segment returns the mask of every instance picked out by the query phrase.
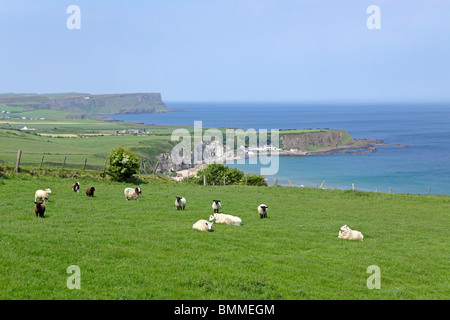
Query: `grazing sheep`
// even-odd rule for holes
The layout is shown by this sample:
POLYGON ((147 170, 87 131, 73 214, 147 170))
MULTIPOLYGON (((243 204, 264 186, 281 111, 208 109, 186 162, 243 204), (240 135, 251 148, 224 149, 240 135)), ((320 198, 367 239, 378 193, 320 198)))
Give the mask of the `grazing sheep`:
POLYGON ((364 238, 362 233, 361 232, 356 230, 352 230, 346 225, 345 225, 340 228, 340 229, 338 237, 340 239, 354 240, 358 240, 363 241, 364 238))
POLYGON ((223 224, 241 226, 242 224, 242 219, 236 216, 234 216, 227 214, 223 214, 215 213, 210 216, 209 221, 211 221, 215 220, 216 223, 223 224))
POLYGON ((36 217, 38 217, 38 216, 42 218, 44 217, 45 209, 45 204, 42 202, 33 202, 35 203, 35 207, 34 210, 36 214, 36 217))
POLYGON ((260 218, 267 218, 268 205, 267 207, 265 204, 262 204, 258 206, 258 212, 260 216, 260 218))
POLYGON ((177 196, 175 201, 175 205, 177 208, 177 210, 184 210, 186 206, 186 199, 183 197, 179 197, 177 196))
POLYGON ((37 199, 41 199, 46 202, 48 202, 50 194, 51 194, 51 190, 49 188, 44 191, 45 190, 37 190, 35 193, 35 200, 33 201, 37 202, 37 199))
POLYGON ((73 191, 78 193, 80 188, 80 184, 81 183, 77 182, 76 183, 72 185, 72 189, 73 191))
POLYGON ((94 193, 95 189, 94 187, 89 187, 88 189, 87 187, 86 194, 88 197, 94 197, 94 193))
POLYGON ((200 220, 193 224, 193 229, 196 229, 202 231, 207 231, 212 232, 213 230, 213 222, 209 222, 205 220, 200 220))
POLYGON ((128 202, 129 198, 133 198, 137 200, 138 202, 138 198, 141 194, 141 189, 138 187, 134 188, 125 188, 124 193, 125 197, 128 202))
POLYGON ((213 200, 212 207, 214 211, 214 213, 218 213, 221 208, 221 205, 220 200, 213 200))

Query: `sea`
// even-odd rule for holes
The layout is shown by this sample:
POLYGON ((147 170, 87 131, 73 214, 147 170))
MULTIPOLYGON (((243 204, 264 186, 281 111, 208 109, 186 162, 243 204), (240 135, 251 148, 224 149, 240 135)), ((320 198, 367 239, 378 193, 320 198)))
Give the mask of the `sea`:
MULTIPOLYGON (((160 114, 123 114, 110 116, 118 120, 141 122, 147 124, 162 125, 193 126, 195 121, 201 121, 204 128, 216 128, 223 127, 261 130, 318 128, 343 129, 357 139, 381 139, 390 144, 408 145, 411 147, 377 146, 377 152, 362 154, 348 154, 305 156, 280 156, 277 174, 265 177, 270 185, 274 184, 276 179, 278 185, 289 185, 301 187, 321 187, 331 189, 354 189, 363 191, 423 194, 450 194, 450 104, 433 103, 407 104, 329 104, 271 103, 220 103, 166 102, 168 108, 179 111, 160 114)), ((245 164, 229 164, 246 172, 261 173, 261 168, 270 166, 266 164, 250 164, 248 158, 245 164)))

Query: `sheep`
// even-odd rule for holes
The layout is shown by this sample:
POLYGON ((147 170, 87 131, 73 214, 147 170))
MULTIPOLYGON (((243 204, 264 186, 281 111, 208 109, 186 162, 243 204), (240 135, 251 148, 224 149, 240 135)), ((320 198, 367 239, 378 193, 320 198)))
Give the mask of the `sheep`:
POLYGON ((221 205, 220 200, 213 200, 212 207, 214 211, 214 213, 218 213, 221 208, 221 205))
POLYGON ((129 198, 133 198, 137 200, 138 202, 138 199, 141 194, 141 189, 138 187, 134 188, 125 188, 124 192, 125 198, 128 202, 129 198))
POLYGON ((260 216, 261 220, 263 218, 267 218, 268 205, 267 207, 265 204, 262 204, 258 206, 258 212, 260 216))
POLYGON ((177 210, 184 210, 186 206, 186 199, 183 197, 179 197, 177 196, 175 201, 175 205, 177 208, 177 210))
POLYGON ((45 204, 42 202, 33 202, 35 203, 35 207, 34 210, 36 214, 36 217, 40 216, 38 217, 44 218, 45 208, 45 204))
POLYGON ((72 185, 72 189, 73 191, 78 193, 80 188, 80 184, 81 183, 77 182, 76 183, 72 185))
POLYGON ((35 200, 33 201, 37 202, 37 199, 41 199, 45 202, 48 202, 50 194, 51 194, 51 189, 47 188, 44 192, 44 190, 37 190, 35 193, 35 200))
POLYGON ((234 216, 227 214, 220 214, 216 213, 211 215, 210 216, 209 221, 211 221, 211 223, 214 219, 216 223, 223 224, 241 226, 242 224, 242 219, 236 216, 234 216))
POLYGON ((95 189, 94 187, 89 187, 88 189, 87 187, 86 194, 88 197, 94 197, 94 193, 95 189))
POLYGON ((193 229, 196 229, 202 231, 207 231, 212 232, 213 230, 213 222, 209 222, 205 220, 200 220, 193 224, 193 229))
POLYGON ((362 233, 361 232, 356 230, 352 230, 346 225, 345 225, 340 228, 340 230, 338 236, 339 239, 356 240, 364 241, 363 240, 364 238, 362 233))

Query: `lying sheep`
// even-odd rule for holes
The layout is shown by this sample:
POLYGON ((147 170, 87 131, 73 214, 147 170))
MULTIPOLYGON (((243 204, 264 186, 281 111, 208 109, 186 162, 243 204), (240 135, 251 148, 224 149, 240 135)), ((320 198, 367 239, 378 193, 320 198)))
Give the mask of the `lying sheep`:
POLYGON ((262 204, 258 206, 258 212, 260 216, 260 218, 267 218, 268 205, 267 207, 265 204, 262 204))
POLYGON ((86 194, 88 197, 94 197, 94 193, 95 189, 94 187, 89 187, 88 189, 87 187, 86 194))
POLYGON ((354 240, 358 240, 363 241, 364 238, 362 233, 361 232, 356 230, 352 230, 346 225, 345 225, 340 228, 340 229, 338 237, 340 239, 354 240))
POLYGON ((205 220, 200 220, 193 224, 193 229, 196 229, 202 231, 207 231, 212 232, 213 230, 213 222, 209 222, 205 220))
POLYGON ((177 210, 184 210, 186 206, 186 199, 183 197, 179 197, 177 196, 175 201, 175 205, 177 208, 177 210))
POLYGON ((77 182, 76 183, 72 185, 72 189, 73 191, 78 193, 80 188, 80 184, 81 183, 77 182))
POLYGON ((33 202, 35 203, 35 207, 34 210, 36 214, 36 217, 38 217, 38 216, 42 218, 44 217, 45 209, 45 204, 42 202, 33 202))
POLYGON ((242 219, 236 216, 234 216, 227 214, 223 214, 215 213, 210 216, 209 221, 211 221, 215 220, 216 223, 221 224, 233 225, 240 226, 242 225, 242 219))
POLYGON ((48 187, 45 191, 43 190, 37 190, 35 193, 35 200, 34 200, 36 203, 38 199, 42 199, 43 201, 48 202, 50 194, 51 194, 51 191, 48 187))
POLYGON ((214 211, 214 213, 218 213, 221 208, 221 205, 220 200, 213 200, 212 207, 214 211))
POLYGON ((139 196, 141 195, 141 189, 138 187, 134 188, 125 188, 124 192, 125 198, 127 201, 131 198, 135 199, 138 201, 139 196))

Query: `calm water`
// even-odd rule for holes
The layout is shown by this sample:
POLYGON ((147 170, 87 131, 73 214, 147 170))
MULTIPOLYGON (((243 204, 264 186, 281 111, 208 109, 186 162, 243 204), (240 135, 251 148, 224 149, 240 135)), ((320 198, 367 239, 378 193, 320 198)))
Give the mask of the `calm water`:
MULTIPOLYGON (((419 105, 336 105, 330 106, 267 103, 263 104, 175 103, 167 103, 169 108, 186 111, 162 114, 118 115, 112 116, 118 120, 143 122, 147 124, 192 126, 195 121, 203 121, 203 127, 221 127, 267 129, 316 128, 346 129, 354 138, 371 138, 382 139, 388 143, 411 145, 412 148, 378 147, 378 152, 361 155, 344 155, 293 157, 280 157, 280 163, 277 175, 267 177, 270 184, 277 177, 280 184, 287 184, 290 179, 293 184, 314 187, 321 184, 324 179, 326 188, 350 189, 353 182, 358 190, 388 192, 390 186, 393 192, 426 194, 430 185, 432 194, 450 194, 450 105, 427 104, 419 105)), ((259 173, 261 165, 231 165, 246 171, 259 173)))

